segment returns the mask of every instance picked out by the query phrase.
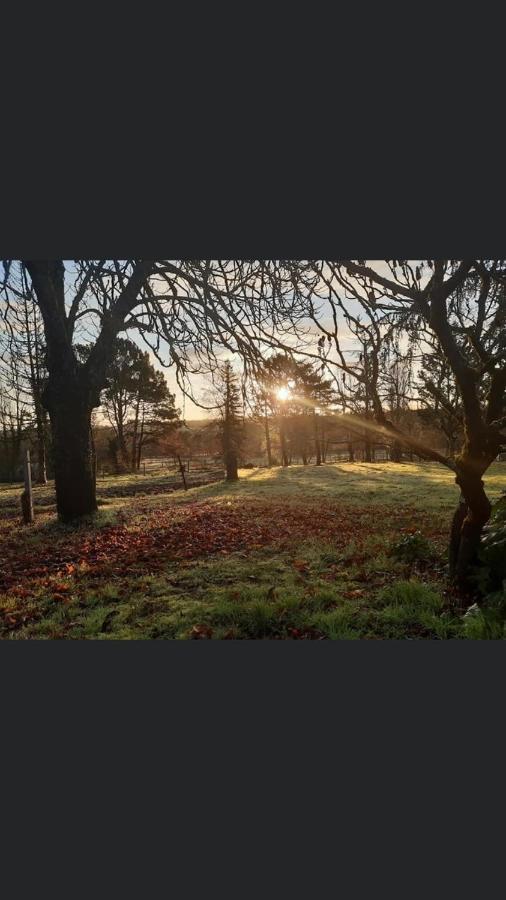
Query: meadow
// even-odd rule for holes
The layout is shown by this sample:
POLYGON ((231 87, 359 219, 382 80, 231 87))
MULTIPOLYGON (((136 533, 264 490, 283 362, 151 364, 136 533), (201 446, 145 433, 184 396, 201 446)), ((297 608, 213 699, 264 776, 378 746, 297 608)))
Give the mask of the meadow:
MULTIPOLYGON (((53 484, 34 488, 36 523, 22 526, 19 507, 21 485, 0 485, 0 636, 4 639, 282 639, 463 639, 483 637, 478 617, 455 614, 446 590, 447 545, 449 526, 459 495, 451 472, 434 463, 345 463, 333 465, 241 470, 238 483, 221 482, 174 491, 163 474, 150 477, 120 476, 98 481, 99 514, 75 526, 60 525, 56 519, 53 484)), ((490 499, 497 499, 506 486, 505 462, 492 465, 485 480, 490 499)))

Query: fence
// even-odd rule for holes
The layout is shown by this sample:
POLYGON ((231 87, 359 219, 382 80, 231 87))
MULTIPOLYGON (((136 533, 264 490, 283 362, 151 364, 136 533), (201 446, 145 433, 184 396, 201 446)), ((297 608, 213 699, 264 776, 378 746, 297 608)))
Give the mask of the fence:
MULTIPOLYGON (((214 457, 195 456, 182 458, 166 457, 158 457, 146 458, 141 464, 140 469, 133 473, 124 473, 134 477, 140 491, 144 490, 142 485, 145 479, 146 484, 155 482, 159 485, 169 490, 175 490, 183 487, 192 487, 221 480, 224 476, 224 467, 221 460, 214 457)), ((97 472, 97 482, 106 489, 109 479, 117 477, 117 473, 106 467, 100 467, 97 472)))

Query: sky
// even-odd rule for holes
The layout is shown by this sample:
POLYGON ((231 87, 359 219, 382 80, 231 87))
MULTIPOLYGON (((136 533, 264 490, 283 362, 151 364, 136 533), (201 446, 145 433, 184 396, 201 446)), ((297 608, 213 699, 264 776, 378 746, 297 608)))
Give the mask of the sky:
MULTIPOLYGON (((150 359, 155 368, 163 372, 167 381, 170 390, 175 396, 175 406, 181 410, 182 417, 186 420, 204 420, 209 418, 213 415, 213 411, 204 409, 193 402, 190 397, 184 395, 177 383, 174 368, 163 368, 154 355, 150 352, 150 359)), ((205 403, 205 395, 212 387, 212 382, 210 376, 192 375, 191 380, 192 393, 200 402, 205 403)), ((242 363, 239 355, 224 351, 221 355, 221 360, 230 359, 235 369, 240 373, 242 369, 242 363)), ((340 342, 344 345, 353 345, 354 339, 347 330, 345 324, 341 322, 340 329, 340 342)), ((129 335, 145 352, 146 346, 133 331, 129 335)), ((316 341, 321 334, 315 331, 315 342, 314 349, 316 352, 316 341)), ((330 321, 324 324, 330 325, 330 321)))
MULTIPOLYGON (((213 413, 208 412, 195 404, 187 395, 186 399, 177 384, 173 368, 163 369, 169 388, 176 398, 176 407, 180 408, 186 420, 208 419, 213 413)), ((210 378, 194 374, 191 379, 193 395, 201 399, 212 385, 210 378)), ((339 322, 340 341, 343 346, 353 346, 354 339, 341 318, 339 322)), ((368 264, 372 265, 377 273, 391 278, 391 274, 384 260, 378 261, 368 261, 368 264)), ((224 352, 223 359, 230 358, 239 372, 241 368, 240 358, 236 355, 224 352)), ((158 370, 162 368, 154 355, 150 354, 151 361, 158 370)), ((145 345, 132 333, 130 337, 146 349, 145 345)), ((315 349, 317 338, 321 335, 315 330, 315 349)), ((330 318, 327 323, 324 318, 322 323, 330 325, 330 318)))
MULTIPOLYGON (((174 368, 162 367, 152 352, 149 356, 155 368, 163 371, 170 389, 175 396, 176 405, 186 420, 196 420, 209 418, 213 413, 202 408, 194 403, 189 397, 184 395, 177 383, 174 368)), ((196 398, 204 402, 206 393, 212 385, 210 378, 202 375, 191 375, 191 382, 192 392, 196 398)), ((352 348, 354 340, 341 317, 339 324, 340 341, 344 347, 352 348)), ((75 269, 72 262, 66 261, 65 264, 70 300, 74 292, 72 283, 75 276, 75 269)), ((390 272, 384 261, 367 261, 378 273, 389 276, 390 272)), ((237 370, 241 371, 241 361, 239 355, 224 351, 222 355, 222 359, 230 358, 237 370)), ((144 350, 148 349, 146 345, 135 331, 131 330, 126 334, 144 350)), ((320 335, 315 326, 311 326, 315 333, 315 350, 317 339, 320 335)), ((166 347, 162 354, 163 358, 168 359, 168 351, 166 347)), ((327 325, 324 309, 322 322, 327 325)), ((93 341, 93 336, 90 332, 86 338, 93 341)), ((327 323, 330 325, 330 318, 327 323)))
MULTIPOLYGON (((213 411, 204 409, 194 403, 189 396, 184 395, 177 383, 174 369, 169 367, 164 369, 154 355, 150 351, 150 358, 155 368, 163 371, 170 389, 175 396, 175 402, 185 420, 204 420, 213 415, 213 411)), ((201 402, 205 402, 206 392, 213 386, 210 377, 201 375, 191 375, 191 387, 193 395, 201 402)), ((347 327, 341 313, 338 310, 339 339, 341 345, 344 350, 356 347, 356 340, 347 327)), ((387 277, 391 277, 391 272, 384 260, 368 260, 367 262, 377 273, 387 277)), ((224 349, 221 359, 229 358, 236 369, 241 372, 241 360, 238 354, 232 354, 224 349)), ((329 309, 328 318, 323 307, 322 312, 322 323, 330 328, 333 327, 329 309)), ((146 350, 146 345, 133 330, 128 336, 146 350)), ((313 324, 311 328, 315 334, 315 343, 314 348, 316 351, 316 341, 321 334, 313 324)), ((350 301, 351 306, 355 305, 357 311, 359 306, 354 301, 350 301)), ((166 349, 161 355, 168 359, 168 353, 166 349)), ((414 267, 418 261, 414 260, 409 262, 414 267)))

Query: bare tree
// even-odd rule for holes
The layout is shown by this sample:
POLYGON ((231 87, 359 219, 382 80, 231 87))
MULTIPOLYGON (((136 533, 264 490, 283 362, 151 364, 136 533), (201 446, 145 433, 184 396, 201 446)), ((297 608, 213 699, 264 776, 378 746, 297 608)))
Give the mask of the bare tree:
MULTIPOLYGON (((383 405, 388 407, 389 418, 397 428, 402 428, 410 435, 411 433, 407 425, 406 416, 413 390, 413 346, 401 347, 399 331, 395 331, 390 340, 386 342, 384 349, 380 357, 380 390, 383 396, 383 405)), ((391 443, 390 458, 391 462, 401 462, 403 446, 397 439, 391 443)))
POLYGON ((463 418, 462 403, 451 368, 440 348, 438 342, 434 341, 424 351, 421 356, 421 367, 418 374, 419 380, 417 398, 422 407, 419 414, 423 421, 435 424, 442 432, 446 441, 447 454, 452 457, 456 454, 459 443, 463 437, 463 418))
POLYGON ((29 414, 26 405, 23 401, 15 367, 8 372, 7 380, 0 380, 0 474, 3 480, 12 481, 17 478, 20 469, 22 444, 25 433, 29 414))
MULTIPOLYGON (((42 397, 51 421, 58 514, 64 521, 96 511, 96 496, 90 423, 92 409, 98 406, 118 333, 136 329, 162 365, 173 364, 180 386, 189 392, 188 377, 195 372, 209 371, 223 348, 240 355, 247 366, 254 367, 262 358, 262 349, 280 334, 293 333, 304 315, 293 287, 292 267, 276 263, 221 261, 76 260, 72 262, 24 260, 19 264, 28 284, 26 296, 39 306, 44 325, 48 377, 42 397), (84 363, 76 355, 75 344, 88 342, 90 350, 84 363)), ((3 283, 4 316, 10 316, 12 298, 20 294, 12 263, 3 262, 3 283)))
POLYGON ((35 303, 23 271, 18 268, 13 276, 13 281, 17 288, 8 299, 6 307, 8 314, 4 318, 4 328, 0 342, 0 353, 2 361, 5 390, 12 395, 16 395, 16 403, 23 406, 26 437, 33 440, 36 446, 37 480, 38 484, 45 484, 47 480, 46 465, 48 430, 48 417, 42 401, 42 396, 47 374, 45 367, 45 352, 43 340, 43 325, 39 309, 35 303))
POLYGON ((370 386, 377 432, 415 450, 421 456, 442 463, 454 472, 464 498, 456 513, 450 557, 452 574, 462 587, 468 587, 470 567, 475 559, 483 527, 490 517, 491 505, 485 492, 482 477, 505 441, 506 333, 506 260, 428 260, 414 265, 405 260, 385 260, 383 266, 367 265, 365 261, 342 260, 337 263, 315 264, 321 282, 308 299, 310 314, 333 348, 332 364, 370 386), (396 426, 385 414, 378 388, 378 353, 390 329, 426 329, 437 342, 451 371, 462 406, 464 438, 459 452, 446 456, 433 448, 425 446, 396 426), (354 355, 346 355, 339 334, 340 318, 359 336, 366 330, 373 343, 370 377, 354 355), (332 312, 332 325, 324 325, 314 297, 327 300, 332 312))

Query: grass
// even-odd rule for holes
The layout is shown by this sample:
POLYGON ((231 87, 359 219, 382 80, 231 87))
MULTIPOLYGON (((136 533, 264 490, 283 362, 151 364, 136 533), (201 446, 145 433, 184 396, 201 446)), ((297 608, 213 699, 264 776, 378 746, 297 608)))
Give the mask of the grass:
MULTIPOLYGON (((18 512, 20 485, 0 485, 0 547, 4 556, 0 602, 0 636, 6 639, 443 639, 482 638, 479 620, 458 618, 448 608, 445 595, 446 536, 458 493, 450 472, 434 464, 348 463, 337 465, 244 470, 237 484, 218 483, 165 494, 163 480, 149 493, 128 496, 129 476, 109 482, 98 516, 79 526, 62 526, 56 522, 52 486, 36 487, 36 524, 22 527, 18 512), (408 537, 409 554, 395 552, 400 538, 408 537)), ((506 463, 495 463, 485 481, 492 500, 506 488, 506 463)))

